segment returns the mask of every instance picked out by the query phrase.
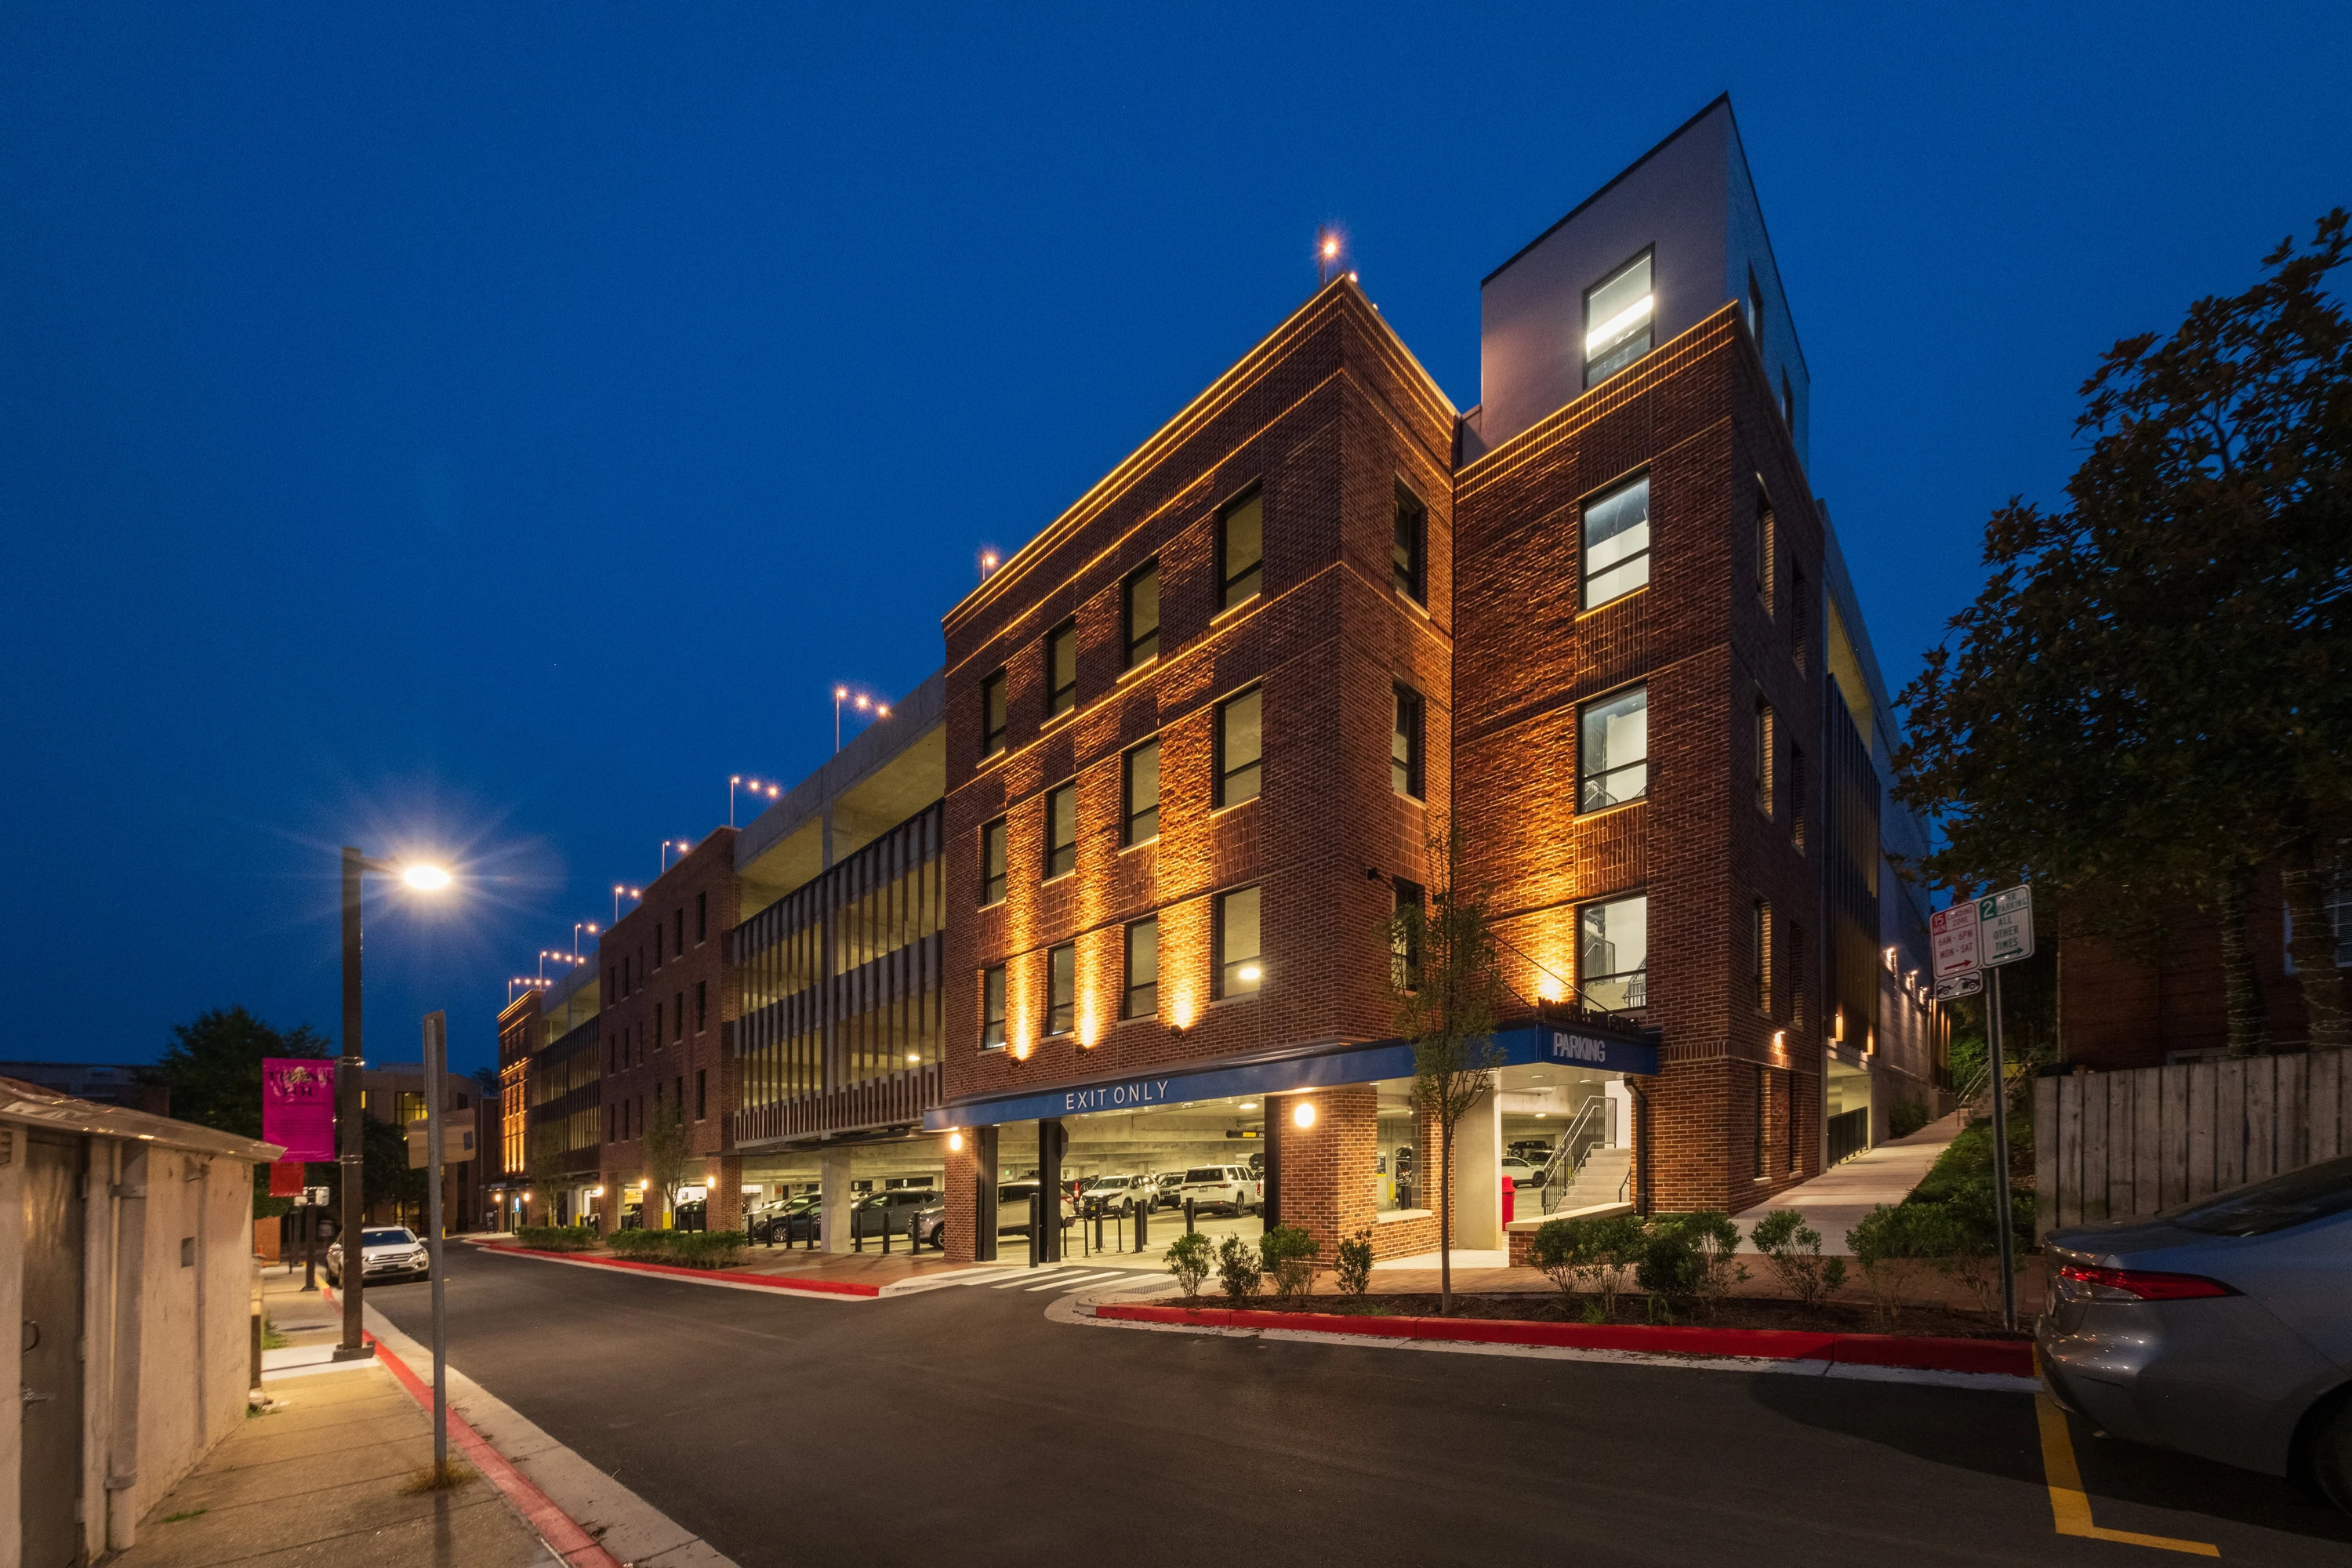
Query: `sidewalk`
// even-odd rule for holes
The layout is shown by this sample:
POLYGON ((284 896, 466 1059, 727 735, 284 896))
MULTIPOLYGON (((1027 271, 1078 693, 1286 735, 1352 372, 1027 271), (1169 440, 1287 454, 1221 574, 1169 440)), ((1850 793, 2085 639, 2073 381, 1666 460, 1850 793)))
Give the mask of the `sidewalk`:
POLYGON ((317 1294, 300 1295, 301 1274, 272 1267, 261 1270, 264 1310, 293 1344, 265 1352, 264 1391, 278 1404, 226 1438, 141 1520, 135 1544, 110 1559, 110 1568, 191 1568, 221 1563, 271 1565, 331 1561, 340 1568, 403 1568, 422 1563, 460 1568, 538 1568, 558 1561, 498 1489, 478 1475, 451 1491, 412 1494, 405 1484, 432 1459, 431 1419, 385 1366, 373 1360, 334 1364, 323 1359, 341 1331, 339 1314, 317 1294))
MULTIPOLYGON (((1805 1225, 1821 1234, 1824 1254, 1848 1255, 1845 1236, 1879 1204, 1900 1205, 1963 1128, 1965 1112, 1956 1112, 1914 1133, 1873 1148, 1837 1165, 1815 1178, 1736 1215, 1744 1233, 1771 1210, 1794 1209, 1803 1215, 1805 1225)), ((1743 1241, 1742 1251, 1753 1252, 1752 1245, 1743 1241)))

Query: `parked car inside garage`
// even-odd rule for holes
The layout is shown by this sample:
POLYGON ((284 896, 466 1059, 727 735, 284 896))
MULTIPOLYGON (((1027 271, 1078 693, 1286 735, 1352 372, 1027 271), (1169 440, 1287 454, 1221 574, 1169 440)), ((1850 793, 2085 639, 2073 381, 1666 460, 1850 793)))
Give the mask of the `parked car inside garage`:
POLYGON ((1220 1209, 1239 1215, 1256 1211, 1263 1205, 1264 1183, 1248 1167, 1238 1164, 1189 1168, 1177 1190, 1178 1205, 1190 1198, 1198 1208, 1220 1209))

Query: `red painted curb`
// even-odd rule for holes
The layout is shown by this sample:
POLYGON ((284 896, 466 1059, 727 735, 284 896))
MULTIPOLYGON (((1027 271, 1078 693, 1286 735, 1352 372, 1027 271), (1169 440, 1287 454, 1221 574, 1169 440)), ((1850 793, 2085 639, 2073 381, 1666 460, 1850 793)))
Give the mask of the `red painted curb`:
MULTIPOLYGON (((449 1436, 476 1468, 497 1485, 556 1554, 573 1568, 621 1568, 625 1566, 453 1409, 446 1412, 449 1436)), ((431 1388, 373 1334, 365 1335, 376 1356, 430 1415, 433 1402, 431 1388)), ((329 1304, 335 1302, 332 1289, 321 1286, 322 1295, 329 1304)))
POLYGON ((1097 1318, 1197 1326, 1301 1330, 1370 1337, 1623 1351, 1713 1357, 1803 1360, 1924 1370, 2034 1375, 2031 1344, 2021 1341, 1980 1341, 1809 1331, 1631 1325, 1592 1325, 1493 1320, 1352 1316, 1339 1314, 1106 1303, 1095 1309, 1097 1318))
POLYGON ((517 1255, 695 1279, 724 1281, 778 1290, 866 1298, 879 1297, 880 1287, 855 1282, 778 1277, 724 1270, 713 1270, 627 1259, 591 1258, 577 1254, 490 1243, 476 1243, 485 1252, 517 1255))

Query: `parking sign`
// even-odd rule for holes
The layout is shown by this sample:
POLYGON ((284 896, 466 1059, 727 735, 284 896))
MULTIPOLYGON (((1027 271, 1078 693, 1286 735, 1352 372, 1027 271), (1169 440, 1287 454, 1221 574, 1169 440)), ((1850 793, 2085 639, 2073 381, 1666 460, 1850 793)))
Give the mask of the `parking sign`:
POLYGON ((1930 924, 1933 975, 1938 984, 1954 977, 1975 973, 1979 967, 1979 905, 1972 900, 1933 912, 1930 924))
POLYGON ((1988 968, 2023 960, 2034 952, 2030 885, 2021 885, 1976 901, 1979 934, 1978 942, 1981 965, 1988 968))

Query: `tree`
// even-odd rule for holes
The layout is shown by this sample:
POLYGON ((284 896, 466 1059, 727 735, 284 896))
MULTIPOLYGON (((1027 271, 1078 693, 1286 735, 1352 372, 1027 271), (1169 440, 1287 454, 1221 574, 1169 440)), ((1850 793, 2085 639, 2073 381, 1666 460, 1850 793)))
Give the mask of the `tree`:
POLYGON ((555 1224, 554 1194, 568 1176, 559 1131, 553 1127, 541 1127, 529 1131, 526 1143, 527 1176, 532 1194, 538 1198, 548 1224, 555 1224))
POLYGON ((496 1066, 478 1066, 468 1075, 478 1089, 479 1097, 488 1108, 495 1108, 499 1102, 502 1088, 499 1071, 496 1066))
POLYGON ((1435 1120, 1440 1134, 1439 1203, 1441 1315, 1450 1315, 1453 1160, 1456 1126, 1472 1109, 1493 1091, 1503 1056, 1492 1038, 1503 994, 1496 939, 1484 894, 1460 883, 1460 829, 1451 825, 1429 842, 1429 862, 1437 873, 1426 906, 1409 906, 1397 911, 1391 924, 1391 950, 1399 956, 1390 980, 1399 1032, 1413 1047, 1415 1068, 1413 1099, 1423 1117, 1435 1120))
POLYGON ((676 1194, 681 1184, 689 1152, 688 1137, 682 1105, 677 1097, 658 1098, 646 1130, 643 1142, 648 1194, 660 1193, 662 1228, 669 1228, 674 1212, 676 1194))
POLYGON ((393 1205, 396 1218, 405 1221, 413 1205, 419 1211, 415 1227, 423 1231, 423 1206, 427 1197, 427 1171, 410 1168, 405 1127, 369 1116, 362 1116, 362 1202, 369 1209, 384 1203, 393 1205))
POLYGON ((173 1117, 257 1141, 262 1136, 263 1059, 270 1057, 323 1058, 331 1054, 328 1040, 306 1025, 281 1033, 240 1005, 204 1012, 192 1023, 172 1026, 173 1043, 152 1067, 142 1070, 142 1080, 168 1089, 173 1117))
POLYGON ((2022 876, 2077 930, 2095 925, 2104 910, 2144 910, 2185 899, 2211 913, 2221 939, 2232 1050, 2260 1049, 2263 1021, 2244 908, 2258 870, 2275 864, 2284 876, 2314 1046, 2352 1045, 2323 891, 2352 820, 2352 326, 2321 287, 2348 254, 2346 212, 2321 218, 2308 250, 2287 239, 2263 259, 2265 277, 2239 296, 2199 300, 2169 338, 2148 332, 2116 343, 2086 383, 2076 433, 2090 442, 2061 506, 2049 511, 2014 498, 1988 521, 1983 558, 1992 575, 1901 697, 1912 738, 1896 757, 1897 796, 1938 816, 1945 844, 1921 868, 1929 879, 1966 892, 2022 876))

